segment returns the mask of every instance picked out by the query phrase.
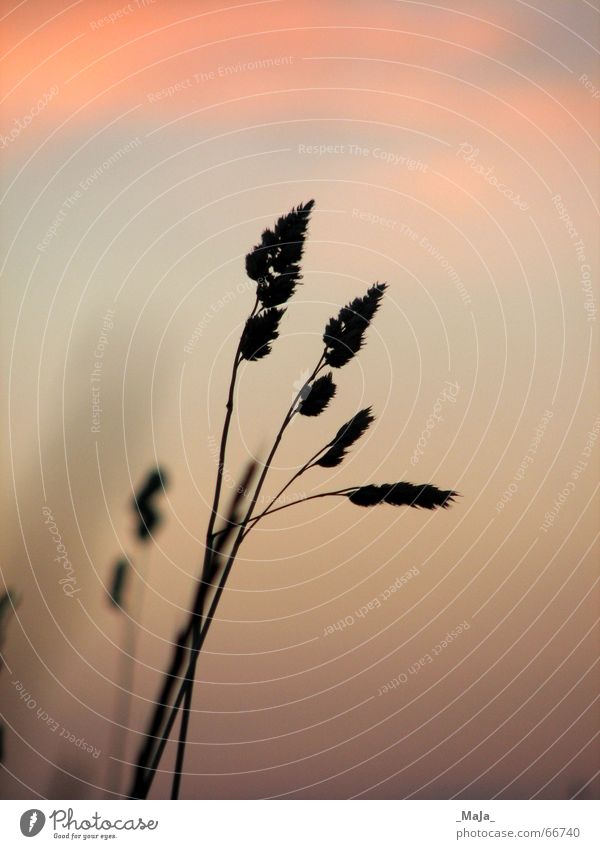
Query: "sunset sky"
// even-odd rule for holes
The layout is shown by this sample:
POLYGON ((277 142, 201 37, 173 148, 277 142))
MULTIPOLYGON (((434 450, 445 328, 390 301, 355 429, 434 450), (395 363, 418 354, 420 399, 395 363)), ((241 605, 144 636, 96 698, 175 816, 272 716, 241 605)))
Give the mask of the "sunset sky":
MULTIPOLYGON (((452 509, 432 513, 402 508, 361 509, 337 498, 315 500, 265 519, 243 546, 199 664, 183 795, 190 798, 599 798, 600 716, 598 545, 598 169, 600 8, 588 0, 442 0, 434 4, 409 0, 274 0, 226 5, 193 0, 23 0, 0 17, 2 340, 5 441, 2 582, 21 596, 3 651, 0 710, 7 731, 0 794, 9 798, 98 798, 107 795, 119 761, 123 794, 176 629, 184 622, 200 567, 232 357, 254 298, 243 257, 278 216, 314 197, 301 286, 290 304, 271 356, 241 369, 224 491, 228 499, 249 456, 263 461, 289 404, 320 356, 328 318, 377 280, 390 285, 361 355, 334 375, 338 395, 321 418, 294 420, 282 443, 265 491, 269 497, 359 409, 371 405, 377 421, 339 469, 311 470, 289 490, 296 497, 352 485, 407 480, 461 492, 452 509), (135 562, 130 598, 138 655, 126 745, 117 749, 115 732, 126 622, 105 600, 113 562, 125 553, 135 562), (151 547, 136 543, 129 500, 149 469, 159 462, 170 474, 162 524, 151 547), (44 509, 49 510, 73 568, 78 593, 67 596, 44 509), (37 705, 29 710, 19 692, 28 692, 37 705), (84 738, 97 755, 68 740, 84 738), (384 602, 386 590, 414 570, 384 602)), ((173 754, 169 748, 153 795, 166 797, 173 754)))

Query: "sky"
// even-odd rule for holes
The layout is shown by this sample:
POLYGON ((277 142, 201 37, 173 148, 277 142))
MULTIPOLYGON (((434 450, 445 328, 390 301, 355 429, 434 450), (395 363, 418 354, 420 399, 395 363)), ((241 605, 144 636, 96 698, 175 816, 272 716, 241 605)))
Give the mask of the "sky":
MULTIPOLYGON (((295 499, 352 485, 410 480, 461 492, 452 509, 430 513, 404 508, 360 509, 338 498, 318 499, 264 519, 241 548, 199 664, 183 795, 192 798, 598 798, 598 435, 600 431, 597 355, 599 7, 588 0, 410 2, 402 0, 219 3, 163 0, 24 1, 4 9, 0 39, 1 248, 5 530, 2 536, 2 585, 20 595, 1 655, 0 710, 6 733, 0 792, 6 798, 102 798, 124 792, 174 635, 185 619, 201 563, 232 358, 254 298, 243 260, 264 229, 300 202, 315 198, 299 286, 269 357, 241 367, 223 491, 229 498, 249 457, 264 460, 287 407, 320 356, 325 322, 377 280, 390 284, 361 355, 334 375, 338 394, 321 418, 293 420, 264 487, 268 498, 359 409, 371 405, 377 420, 339 469, 309 471, 289 488, 295 499), (131 495, 157 462, 169 472, 161 525, 151 546, 135 540, 131 495), (106 603, 112 565, 123 554, 134 563, 126 615, 106 603), (130 687, 123 675, 132 638, 136 664, 130 687), (129 713, 123 721, 123 693, 131 690, 129 713)), ((152 792, 168 797, 172 749, 152 792)))

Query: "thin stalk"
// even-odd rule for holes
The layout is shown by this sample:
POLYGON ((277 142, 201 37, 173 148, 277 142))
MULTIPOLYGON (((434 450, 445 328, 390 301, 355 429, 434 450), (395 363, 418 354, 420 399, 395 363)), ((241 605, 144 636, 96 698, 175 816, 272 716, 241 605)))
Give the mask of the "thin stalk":
MULTIPOLYGON (((234 396, 237 374, 241 360, 240 356, 242 336, 240 336, 234 360, 226 405, 226 415, 224 420, 221 438, 216 482, 214 496, 206 536, 207 544, 205 550, 203 573, 207 572, 210 564, 212 549, 212 541, 221 493, 226 451, 228 436, 233 410, 234 396)), ((249 318, 253 317, 258 309, 259 301, 257 297, 249 318)))
MULTIPOLYGON (((297 394, 285 416, 264 466, 248 509, 244 518, 240 524, 240 528, 211 604, 210 610, 205 618, 203 627, 197 616, 192 614, 193 641, 190 660, 185 679, 181 685, 176 699, 171 711, 151 765, 145 788, 144 799, 149 791, 184 695, 187 703, 191 704, 197 660, 208 631, 240 546, 244 539, 246 526, 252 517, 252 513, 271 465, 284 433, 296 411, 296 405, 301 396, 303 386, 297 394), (189 690, 189 698, 185 693, 189 690)), ((180 785, 180 778, 177 778, 177 773, 181 774, 188 726, 182 722, 178 745, 177 766, 173 784, 173 793, 177 782, 177 790, 180 785)), ((324 352, 306 383, 312 381, 324 365, 324 352)))
MULTIPOLYGON (((331 441, 316 452, 287 482, 277 493, 271 500, 263 512, 259 515, 249 520, 249 529, 250 531, 267 512, 272 512, 269 510, 284 493, 301 475, 314 466, 316 460, 322 454, 332 445, 331 441)), ((222 534, 227 532, 227 528, 213 534, 213 539, 222 534)), ((311 379, 313 379, 320 367, 315 370, 311 379)), ((300 503, 298 502, 289 502, 292 503, 300 503)), ((242 525, 241 521, 238 525, 242 525)))
MULTIPOLYGON (((246 531, 246 536, 254 528, 263 517, 273 514, 289 507, 304 503, 311 500, 323 497, 334 496, 345 496, 356 489, 356 487, 349 487, 342 490, 320 493, 298 499, 279 506, 273 509, 270 509, 276 498, 273 499, 264 511, 250 519, 246 531)), ((294 476, 277 496, 278 498, 287 487, 292 483, 296 476, 294 476)), ((239 522, 238 527, 242 526, 243 522, 239 522)))
POLYGON ((155 704, 154 711, 139 754, 133 784, 130 793, 130 798, 144 798, 144 789, 147 768, 152 756, 155 742, 162 728, 166 712, 170 705, 171 696, 185 660, 185 647, 189 637, 189 629, 184 629, 177 637, 170 666, 165 675, 159 697, 155 704))
MULTIPOLYGON (((241 524, 243 529, 251 519, 253 510, 259 497, 265 480, 281 441, 286 430, 296 411, 296 405, 301 396, 304 386, 299 391, 291 405, 277 434, 270 452, 264 466, 247 512, 245 517, 241 524)), ((323 353, 311 375, 305 383, 309 383, 314 379, 323 366, 324 355, 323 353)))
MULTIPOLYGON (((138 629, 141 622, 146 583, 145 578, 148 572, 150 555, 146 548, 139 557, 141 564, 137 572, 142 580, 142 586, 139 593, 129 593, 131 600, 131 611, 123 610, 125 620, 124 629, 123 649, 121 656, 122 664, 119 674, 119 691, 117 714, 117 724, 114 730, 112 748, 114 752, 122 755, 126 747, 126 733, 129 729, 131 706, 131 702, 134 680, 138 641, 138 629)), ((109 766, 107 781, 107 787, 110 795, 118 794, 121 781, 122 764, 120 760, 112 759, 109 766)))
MULTIPOLYGON (((189 668, 185 683, 187 688, 184 710, 184 716, 181 725, 171 799, 177 799, 179 790, 189 723, 187 718, 191 706, 197 661, 200 649, 192 648, 189 668)), ((232 550, 233 560, 230 556, 231 566, 244 536, 244 529, 250 518, 275 455, 285 431, 296 411, 296 405, 301 396, 304 385, 298 392, 291 405, 277 434, 271 450, 265 463, 249 507, 238 534, 239 543, 232 550)), ((323 366, 325 356, 323 352, 307 383, 313 380, 323 366)), ((225 569, 219 585, 218 599, 224 588, 231 567, 225 569)), ((197 618, 193 625, 194 644, 201 625, 201 620, 197 618)), ((209 540, 212 546, 214 519, 207 533, 207 552, 209 540)), ((227 411, 230 420, 232 408, 232 388, 230 392, 227 411)), ((205 623, 207 632, 211 620, 205 623)), ((210 559, 207 564, 210 568, 210 559)), ((224 427, 224 435, 227 432, 224 427)))
MULTIPOLYGON (((189 683, 192 679, 190 675, 190 667, 188 667, 185 678, 180 687, 161 736, 152 761, 147 768, 148 776, 142 798, 146 798, 152 784, 154 777, 178 714, 179 709, 186 694, 189 690, 189 683)), ((212 622, 221 596, 243 538, 240 531, 227 562, 220 582, 218 586, 205 619, 203 627, 195 634, 192 650, 196 656, 201 650, 212 622)))
MULTIPOLYGON (((126 733, 130 709, 135 643, 135 624, 131 614, 127 613, 124 620, 124 634, 121 655, 121 662, 118 677, 117 713, 116 724, 113 730, 111 747, 114 753, 122 756, 126 740, 126 733)), ((116 758, 111 758, 109 764, 107 783, 108 797, 112 798, 114 794, 118 795, 121 778, 122 762, 116 758)))
MULTIPOLYGON (((142 798, 146 798, 151 786, 176 719, 180 707, 188 688, 188 681, 187 677, 182 683, 170 712, 151 764, 147 767, 148 777, 142 798)), ((197 654, 201 651, 221 596, 239 548, 245 537, 240 529, 235 545, 226 564, 221 580, 213 598, 210 609, 204 621, 204 625, 200 631, 197 640, 194 644, 193 649, 197 654)), ((268 511, 270 515, 288 507, 318 498, 330 496, 345 495, 348 491, 352 491, 356 487, 350 487, 345 490, 328 492, 309 496, 268 511)), ((257 520, 267 513, 263 513, 256 517, 257 520)))
POLYGON ((267 509, 258 515, 252 520, 255 523, 246 531, 246 535, 264 516, 270 515, 290 507, 310 501, 315 499, 332 496, 344 496, 353 491, 357 487, 349 487, 341 490, 315 494, 298 499, 272 509, 267 509))
POLYGON ((185 690, 185 694, 182 714, 180 736, 178 744, 171 794, 171 799, 175 800, 179 798, 180 787, 183 769, 183 763, 185 751, 185 743, 187 736, 192 700, 192 688, 188 685, 185 690))
MULTIPOLYGON (((263 512, 250 520, 250 524, 248 531, 255 527, 262 517, 274 511, 270 509, 289 487, 305 472, 314 466, 315 460, 331 446, 331 441, 317 451, 288 481, 271 500, 263 512)), ((299 503, 307 498, 295 501, 291 502, 284 506, 290 506, 299 503)))
MULTIPOLYGON (((232 416, 236 381, 241 359, 241 348, 242 336, 240 336, 233 363, 226 405, 226 412, 221 437, 215 490, 207 529, 205 551, 201 577, 192 609, 193 613, 186 629, 179 635, 170 666, 165 675, 159 699, 155 704, 154 711, 149 723, 139 755, 131 793, 134 798, 139 798, 146 780, 146 767, 152 756, 152 750, 162 725, 165 712, 175 681, 184 660, 185 646, 192 635, 195 622, 202 613, 208 588, 208 579, 213 551, 214 527, 217 518, 222 485, 227 443, 232 416)), ((257 297, 249 318, 255 315, 259 306, 259 301, 257 297)))
MULTIPOLYGON (((213 554, 214 529, 218 513, 225 461, 226 450, 229 431, 233 411, 235 387, 238 370, 242 359, 241 354, 241 347, 243 335, 241 333, 234 359, 226 407, 226 411, 221 438, 217 476, 213 501, 206 536, 205 553, 201 581, 197 591, 196 599, 193 609, 191 624, 191 632, 194 638, 201 625, 202 615, 205 600, 208 590, 213 554)), ((178 799, 189 723, 189 717, 193 688, 193 684, 188 684, 189 693, 186 697, 184 705, 174 772, 171 799, 178 799)), ((260 301, 257 297, 249 318, 253 318, 260 301)), ((190 668, 193 676, 195 669, 195 664, 190 663, 190 668)))

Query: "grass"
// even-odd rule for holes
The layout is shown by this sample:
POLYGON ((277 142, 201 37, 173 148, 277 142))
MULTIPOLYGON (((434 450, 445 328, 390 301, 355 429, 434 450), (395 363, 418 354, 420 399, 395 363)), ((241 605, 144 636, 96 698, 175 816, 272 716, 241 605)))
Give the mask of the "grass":
MULTIPOLYGON (((367 331, 383 301, 388 284, 376 282, 361 296, 356 297, 327 322, 323 335, 323 348, 307 380, 297 393, 274 435, 272 446, 259 472, 256 464, 249 461, 232 502, 220 527, 223 478, 239 370, 243 362, 256 363, 272 353, 288 303, 301 283, 301 263, 314 200, 293 209, 263 233, 260 242, 246 255, 246 273, 256 284, 256 296, 234 354, 220 443, 215 486, 208 520, 201 571, 188 618, 174 640, 172 654, 140 748, 129 795, 133 798, 147 799, 167 745, 180 718, 175 764, 172 772, 171 799, 180 797, 198 661, 241 545, 258 523, 266 516, 318 498, 341 497, 362 508, 384 505, 430 509, 449 506, 458 494, 451 490, 441 490, 431 484, 396 483, 359 485, 334 491, 318 493, 278 505, 278 500, 293 482, 312 468, 333 468, 343 463, 353 445, 366 433, 375 419, 370 407, 357 412, 319 451, 301 465, 261 512, 255 511, 277 451, 292 420, 298 416, 316 418, 329 406, 338 393, 333 377, 358 354, 365 344, 367 331)), ((141 529, 153 515, 151 510, 141 517, 141 529)))

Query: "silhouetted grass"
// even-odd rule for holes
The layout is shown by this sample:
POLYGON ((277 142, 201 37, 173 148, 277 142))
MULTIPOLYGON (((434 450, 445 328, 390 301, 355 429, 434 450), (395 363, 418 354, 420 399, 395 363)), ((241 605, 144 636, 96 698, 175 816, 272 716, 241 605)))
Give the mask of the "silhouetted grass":
POLYGON ((197 662, 241 544, 258 522, 268 515, 314 499, 334 496, 344 497, 357 506, 370 507, 383 504, 424 508, 448 507, 457 494, 451 490, 441 490, 430 484, 415 485, 407 482, 361 485, 312 495, 278 506, 277 501, 293 482, 310 469, 336 467, 343 463, 348 451, 375 421, 370 407, 359 411, 339 429, 333 438, 300 467, 259 514, 255 510, 275 455, 287 428, 295 416, 316 417, 327 408, 337 392, 332 373, 320 374, 326 367, 339 369, 351 361, 365 344, 366 333, 382 302, 388 284, 376 283, 341 309, 338 315, 328 321, 323 336, 324 347, 309 377, 295 397, 284 417, 254 487, 255 463, 250 463, 221 529, 217 530, 224 466, 234 402, 238 370, 242 361, 256 362, 270 354, 285 313, 281 306, 291 298, 301 278, 300 264, 314 201, 310 200, 278 219, 274 227, 263 232, 261 240, 246 257, 246 273, 257 285, 255 303, 246 322, 234 356, 220 446, 214 495, 207 530, 202 571, 187 623, 176 637, 172 659, 163 681, 139 755, 130 796, 146 799, 180 710, 181 722, 170 798, 179 798, 197 662), (229 554, 223 554, 230 541, 229 554))
MULTIPOLYGON (((116 794, 119 790, 122 764, 120 759, 123 755, 130 717, 132 692, 137 651, 137 630, 143 606, 145 583, 135 591, 131 591, 133 560, 128 556, 121 556, 113 566, 108 593, 109 604, 122 614, 123 640, 121 648, 120 663, 117 685, 117 703, 112 748, 121 757, 112 759, 109 763, 108 787, 116 794)), ((168 480, 165 470, 153 467, 147 475, 140 489, 135 492, 131 502, 135 525, 134 538, 141 546, 139 562, 148 560, 155 533, 163 518, 157 506, 157 498, 166 488, 168 480)))
POLYGON ((304 416, 315 417, 319 415, 326 409, 336 393, 336 387, 333 381, 331 371, 316 380, 307 387, 306 395, 301 398, 301 402, 299 406, 299 413, 304 416))

